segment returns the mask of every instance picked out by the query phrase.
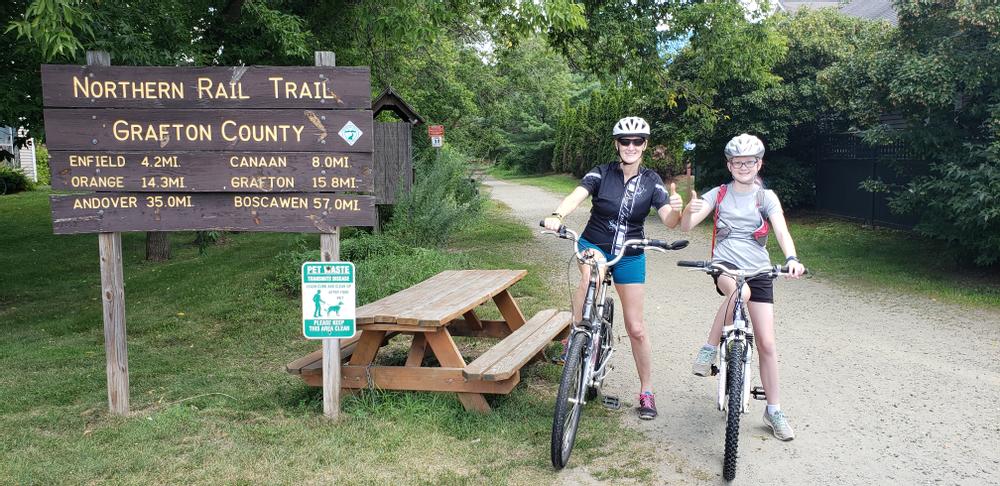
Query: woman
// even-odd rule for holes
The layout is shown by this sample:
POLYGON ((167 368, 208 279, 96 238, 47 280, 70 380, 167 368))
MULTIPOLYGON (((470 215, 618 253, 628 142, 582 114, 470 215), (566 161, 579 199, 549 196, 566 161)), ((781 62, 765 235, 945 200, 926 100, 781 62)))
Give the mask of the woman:
MULTIPOLYGON (((579 185, 544 222, 546 229, 557 231, 564 218, 580 205, 589 195, 592 199, 591 216, 581 236, 580 245, 598 251, 609 260, 624 251, 625 255, 611 270, 616 290, 621 300, 624 319, 640 381, 638 414, 641 419, 650 420, 657 416, 651 377, 651 347, 643 319, 645 268, 645 256, 642 250, 622 248, 622 243, 629 239, 644 237, 644 221, 651 208, 655 208, 660 219, 667 227, 674 228, 679 223, 683 202, 671 183, 669 195, 657 173, 641 166, 650 133, 650 126, 640 117, 626 117, 615 123, 612 134, 619 161, 595 167, 583 177, 579 185)), ((582 308, 589 279, 589 266, 581 265, 582 278, 574 299, 574 320, 582 320, 582 308)))
MULTIPOLYGON (((687 231, 714 213, 717 206, 716 240, 712 255, 713 261, 734 269, 754 269, 772 265, 765 246, 769 221, 785 256, 789 272, 794 279, 803 274, 804 268, 797 258, 794 243, 788 229, 779 200, 773 191, 764 189, 758 174, 763 165, 764 145, 757 137, 745 133, 731 139, 725 148, 727 164, 733 178, 732 182, 711 190, 700 198, 692 190, 692 197, 683 215, 681 226, 683 231, 687 231)), ((748 307, 753 326, 759 359, 760 375, 767 399, 767 406, 763 419, 779 440, 793 440, 794 433, 779 405, 780 393, 774 327, 772 280, 768 279, 754 279, 740 289, 744 298, 749 300, 748 307)), ((712 365, 715 361, 724 323, 730 324, 733 318, 728 311, 735 298, 736 282, 730 277, 724 275, 716 279, 716 290, 726 298, 719 307, 705 345, 699 350, 693 366, 693 373, 699 376, 708 376, 712 365)))

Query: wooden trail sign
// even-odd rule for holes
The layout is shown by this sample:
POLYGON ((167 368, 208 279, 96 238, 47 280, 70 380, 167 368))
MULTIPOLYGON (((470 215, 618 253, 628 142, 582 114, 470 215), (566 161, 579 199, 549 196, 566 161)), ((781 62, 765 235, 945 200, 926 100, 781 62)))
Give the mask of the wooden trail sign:
POLYGON ((369 193, 374 191, 372 154, 363 152, 137 152, 112 151, 50 151, 50 163, 53 190, 68 190, 167 192, 222 192, 235 191, 258 192, 353 192, 369 193))
POLYGON ((47 138, 47 145, 53 150, 143 150, 152 151, 187 150, 300 151, 372 152, 373 125, 371 112, 362 110, 185 110, 163 109, 152 110, 132 109, 44 109, 46 132, 58 134, 47 138))
MULTIPOLYGON (((120 231, 229 230, 321 233, 321 260, 339 260, 339 225, 372 226, 376 215, 372 181, 373 131, 368 68, 335 68, 333 52, 316 52, 316 67, 227 67, 221 68, 111 67, 109 53, 87 51, 88 66, 42 66, 44 116, 48 145, 52 153, 53 188, 95 191, 87 194, 53 195, 51 201, 55 234, 99 232, 109 408, 114 414, 129 414, 129 390, 120 231)), ((340 356, 338 339, 324 339, 324 414, 335 420, 339 414, 340 356)))
POLYGON ((121 192, 78 195, 57 195, 51 197, 54 233, 59 234, 138 231, 168 231, 216 229, 242 231, 298 232, 327 233, 338 226, 362 226, 368 224, 375 207, 375 196, 311 193, 246 194, 232 193, 136 193, 121 192))
POLYGON ((41 65, 44 105, 49 107, 100 108, 282 108, 371 109, 370 74, 368 67, 297 66, 279 67, 251 66, 217 67, 158 67, 41 65))

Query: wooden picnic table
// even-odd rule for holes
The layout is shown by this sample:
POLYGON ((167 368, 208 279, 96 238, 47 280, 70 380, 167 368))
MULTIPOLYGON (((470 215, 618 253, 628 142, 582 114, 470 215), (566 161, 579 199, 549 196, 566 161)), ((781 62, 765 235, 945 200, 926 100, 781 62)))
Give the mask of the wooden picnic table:
MULTIPOLYGON (((541 352, 545 345, 564 334, 571 322, 571 313, 547 308, 527 321, 508 289, 528 273, 524 270, 463 270, 442 272, 418 284, 356 309, 356 320, 359 336, 342 342, 342 387, 350 389, 377 388, 383 389, 455 392, 466 409, 487 412, 491 409, 482 394, 507 394, 519 381, 521 367, 541 352), (379 349, 397 335, 413 336, 404 366, 382 366, 374 364, 379 349), (500 338, 499 342, 470 363, 465 362, 454 340, 455 336, 500 338), (499 320, 479 319, 476 308, 492 300, 503 318, 499 320), (439 366, 422 366, 429 353, 435 357, 439 366)), ((312 386, 322 386, 322 354, 320 350, 286 365, 287 372, 299 375, 312 386)))

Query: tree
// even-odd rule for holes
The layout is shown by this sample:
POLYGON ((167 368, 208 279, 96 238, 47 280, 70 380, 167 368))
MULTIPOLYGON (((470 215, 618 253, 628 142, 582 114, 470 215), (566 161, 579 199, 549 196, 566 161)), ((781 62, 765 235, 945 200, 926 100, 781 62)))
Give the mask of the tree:
POLYGON ((900 28, 887 30, 883 35, 871 37, 858 55, 838 63, 825 73, 824 84, 831 100, 855 122, 870 142, 899 141, 930 164, 930 174, 918 174, 904 187, 890 187, 892 209, 918 216, 917 230, 926 235, 947 241, 960 251, 960 256, 984 266, 1000 262, 1000 180, 1000 55, 1000 5, 969 0, 946 0, 935 2, 895 2, 900 28), (908 121, 904 130, 890 130, 879 125, 880 113, 899 113, 908 121))
MULTIPOLYGON (((719 115, 713 123, 695 123, 703 129, 696 135, 699 145, 695 156, 700 166, 699 181, 703 188, 727 181, 729 174, 722 162, 722 148, 730 138, 740 133, 752 133, 762 138, 768 150, 767 161, 762 174, 768 186, 779 192, 786 209, 813 203, 815 151, 825 133, 845 131, 848 126, 845 118, 826 97, 818 79, 826 68, 857 54, 858 44, 884 31, 883 25, 844 15, 833 9, 803 9, 793 15, 777 14, 768 20, 772 29, 783 37, 781 44, 786 47, 769 71, 775 80, 767 82, 728 81, 718 85, 714 105, 719 115)), ((678 69, 690 59, 686 58, 677 64, 678 69)))

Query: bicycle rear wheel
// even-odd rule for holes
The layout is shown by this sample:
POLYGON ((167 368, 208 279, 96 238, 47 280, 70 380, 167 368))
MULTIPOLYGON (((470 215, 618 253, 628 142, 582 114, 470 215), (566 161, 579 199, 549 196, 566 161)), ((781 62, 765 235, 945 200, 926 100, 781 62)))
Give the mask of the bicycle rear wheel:
POLYGON ((743 362, 745 351, 743 341, 734 341, 731 345, 727 366, 727 388, 728 392, 727 419, 723 471, 724 480, 730 481, 735 477, 736 469, 739 431, 739 424, 742 412, 743 382, 743 362))
POLYGON ((577 431, 582 410, 583 400, 582 385, 586 371, 583 361, 584 350, 588 340, 587 335, 581 333, 571 336, 570 346, 567 355, 556 401, 553 422, 551 442, 551 460, 554 467, 558 470, 562 469, 568 462, 577 431))

